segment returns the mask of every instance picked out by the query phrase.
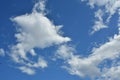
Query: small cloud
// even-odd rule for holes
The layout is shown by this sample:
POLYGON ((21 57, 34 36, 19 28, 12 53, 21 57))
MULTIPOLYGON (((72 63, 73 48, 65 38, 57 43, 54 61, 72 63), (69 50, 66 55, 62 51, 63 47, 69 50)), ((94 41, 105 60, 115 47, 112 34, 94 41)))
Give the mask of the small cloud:
POLYGON ((101 21, 95 21, 95 23, 93 27, 93 31, 90 33, 93 34, 96 32, 102 30, 100 29, 108 28, 108 26, 107 26, 101 21))
POLYGON ((28 74, 29 75, 34 75, 35 74, 35 70, 31 68, 24 66, 17 68, 19 69, 24 73, 28 74))
POLYGON ((4 49, 1 48, 0 51, 0 56, 4 57, 5 56, 5 52, 4 49))

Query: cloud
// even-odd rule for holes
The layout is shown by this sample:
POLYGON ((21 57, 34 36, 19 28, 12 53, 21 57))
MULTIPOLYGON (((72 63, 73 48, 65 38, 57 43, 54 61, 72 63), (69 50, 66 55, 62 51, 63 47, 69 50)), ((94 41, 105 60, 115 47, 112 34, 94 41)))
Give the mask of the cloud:
POLYGON ((1 48, 0 51, 0 56, 5 56, 5 52, 4 49, 1 48))
MULTIPOLYGON (((94 49, 92 53, 87 57, 83 57, 79 55, 75 55, 75 53, 74 48, 67 45, 63 45, 59 47, 60 48, 56 51, 56 55, 59 56, 56 58, 61 59, 63 59, 65 62, 64 68, 67 70, 68 70, 69 73, 73 75, 78 75, 76 76, 84 77, 88 76, 92 78, 94 80, 96 78, 100 78, 104 76, 102 75, 107 75, 103 77, 112 76, 111 78, 113 78, 112 80, 115 78, 116 80, 116 76, 114 75, 109 74, 111 75, 107 74, 111 72, 108 72, 113 68, 117 69, 116 68, 117 67, 112 66, 114 67, 110 67, 112 68, 108 70, 105 71, 107 72, 103 72, 106 67, 103 64, 101 69, 100 67, 99 67, 101 63, 107 59, 111 60, 115 59, 120 56, 120 35, 116 35, 108 42, 107 42, 99 47, 99 48, 94 49)), ((117 70, 114 73, 118 74, 117 73, 118 70, 117 70)), ((105 64, 108 65, 110 64, 105 64)), ((104 80, 103 78, 102 80, 104 80)))
POLYGON ((106 80, 119 80, 120 68, 120 66, 116 66, 118 67, 115 66, 113 67, 112 67, 109 69, 105 69, 105 72, 102 76, 103 79, 106 80))
POLYGON ((101 21, 95 21, 95 23, 93 27, 92 26, 93 31, 90 33, 93 34, 98 31, 105 28, 108 28, 108 26, 107 26, 101 21))
POLYGON ((83 1, 87 1, 87 3, 93 10, 93 8, 96 9, 95 14, 95 23, 92 29, 94 30, 91 32, 92 34, 102 29, 107 28, 107 24, 108 24, 115 13, 117 13, 119 15, 120 1, 120 0, 80 0, 83 1), (105 19, 104 16, 108 17, 105 19), (97 12, 97 16, 96 18, 96 14, 97 12))
POLYGON ((103 6, 107 4, 107 3, 111 1, 108 0, 80 0, 83 1, 88 1, 88 4, 92 7, 96 6, 95 5, 99 6, 103 6))
POLYGON ((27 74, 30 75, 34 75, 36 73, 36 69, 39 68, 46 68, 48 66, 46 61, 40 57, 39 57, 38 61, 34 63, 30 63, 30 62, 28 63, 22 62, 26 64, 17 68, 22 71, 22 72, 27 74))
POLYGON ((92 77, 98 75, 99 74, 99 70, 95 65, 95 64, 91 62, 92 61, 88 59, 90 58, 83 58, 79 55, 76 55, 74 54, 75 52, 74 48, 67 45, 64 45, 60 46, 56 53, 56 54, 58 57, 58 59, 63 59, 65 61, 64 64, 65 62, 64 67, 71 75, 76 75, 81 77, 90 76, 92 77))
POLYGON ((98 31, 105 28, 109 28, 108 27, 103 21, 103 17, 104 13, 100 8, 99 10, 95 12, 95 18, 98 20, 95 20, 94 25, 92 28, 94 30, 90 33, 93 34, 98 31))
POLYGON ((19 26, 17 30, 19 32, 15 33, 15 37, 17 38, 17 44, 16 44, 11 47, 11 55, 10 55, 13 61, 22 65, 26 66, 28 67, 20 67, 19 69, 26 73, 30 74, 34 74, 35 72, 36 71, 32 71, 31 68, 44 68, 48 66, 46 61, 42 58, 40 57, 38 58, 38 62, 33 61, 29 59, 28 55, 30 55, 34 57, 41 55, 36 53, 35 48, 37 48, 42 49, 47 48, 54 45, 58 45, 64 43, 65 43, 71 40, 70 38, 62 36, 60 32, 60 27, 61 29, 62 25, 54 25, 54 24, 51 20, 46 17, 45 8, 45 0, 42 0, 35 4, 35 5, 32 13, 23 15, 17 16, 13 18, 10 19, 19 26))
POLYGON ((120 8, 118 11, 119 18, 118 16, 118 24, 119 30, 118 28, 119 32, 120 35, 120 8))
MULTIPOLYGON (((107 77, 111 76, 111 79, 118 79, 118 77, 116 75, 118 74, 119 66, 110 66, 110 68, 108 68, 104 66, 102 66, 102 71, 101 68, 98 66, 107 59, 113 60, 114 59, 120 55, 120 35, 118 34, 117 34, 109 41, 102 45, 98 48, 94 48, 94 50, 92 50, 91 54, 86 57, 83 57, 79 55, 75 54, 77 52, 74 47, 67 45, 66 43, 71 40, 69 37, 66 37, 62 35, 60 30, 62 27, 62 25, 56 25, 48 18, 47 17, 45 11, 46 10, 45 5, 45 1, 43 0, 37 3, 36 3, 33 9, 32 13, 18 16, 10 19, 19 26, 17 30, 18 31, 15 35, 15 36, 17 39, 17 44, 13 45, 11 48, 11 53, 10 55, 12 59, 14 62, 19 64, 18 69, 22 71, 24 73, 28 73, 26 74, 32 75, 36 73, 36 69, 41 68, 46 68, 48 65, 46 60, 37 53, 37 51, 35 51, 35 48, 43 49, 48 48, 55 45, 58 45, 59 47, 55 54, 58 59, 60 59, 64 60, 64 65, 63 67, 72 75, 76 75, 82 77, 90 76, 92 79, 98 78, 100 79, 101 78, 108 79, 107 77), (32 60, 27 56, 30 55, 35 59, 37 55, 37 61, 32 60), (113 72, 112 73, 112 74, 109 73, 113 72)), ((93 29, 92 33, 94 33, 104 28, 107 28, 107 25, 104 23, 108 23, 112 16, 113 15, 115 14, 120 6, 119 7, 120 0, 112 1, 114 2, 107 0, 87 0, 89 4, 92 8, 96 8, 94 7, 97 6, 99 7, 95 13, 95 23, 92 29, 93 29), (103 17, 107 14, 109 14, 106 20, 104 21, 103 17), (104 8, 104 9, 102 8, 103 6, 104 8)), ((81 0, 84 1, 86 0, 81 0)))
MULTIPOLYGON (((97 48, 93 48, 92 52, 86 57, 82 57, 81 55, 77 55, 74 47, 70 46, 66 44, 65 45, 61 45, 56 52, 56 55, 58 59, 63 59, 64 61, 64 66, 63 68, 67 70, 71 75, 76 75, 84 78, 85 77, 89 77, 93 80, 97 80, 95 79, 102 80, 119 80, 119 76, 118 75, 120 74, 119 72, 120 68, 120 64, 116 65, 112 65, 117 63, 113 62, 118 58, 120 58, 120 34, 115 34, 110 40, 99 47, 97 48), (108 63, 103 63, 108 60, 112 61, 108 63)), ((92 34, 104 28, 108 28, 107 24, 109 24, 109 22, 112 16, 116 13, 119 15, 120 0, 112 0, 114 1, 106 0, 81 0, 83 1, 87 1, 90 6, 97 9, 95 12, 95 23, 92 29, 93 29, 92 34), (108 18, 104 19, 104 17, 105 16, 108 18)), ((118 18, 118 26, 119 27, 119 21, 120 22, 118 18)), ((119 28, 118 29, 118 32, 120 29, 120 28, 119 28)))
POLYGON ((19 69, 24 73, 31 75, 35 74, 35 71, 32 69, 28 67, 23 66, 18 68, 19 69))

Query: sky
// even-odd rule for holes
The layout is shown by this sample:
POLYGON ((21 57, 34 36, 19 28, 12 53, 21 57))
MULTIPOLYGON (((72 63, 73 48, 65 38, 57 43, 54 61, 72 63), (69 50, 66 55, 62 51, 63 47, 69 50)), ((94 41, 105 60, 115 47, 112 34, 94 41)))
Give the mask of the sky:
POLYGON ((5 80, 120 80, 119 76, 120 74, 120 0, 1 0, 0 3, 0 34, 0 79, 5 80))

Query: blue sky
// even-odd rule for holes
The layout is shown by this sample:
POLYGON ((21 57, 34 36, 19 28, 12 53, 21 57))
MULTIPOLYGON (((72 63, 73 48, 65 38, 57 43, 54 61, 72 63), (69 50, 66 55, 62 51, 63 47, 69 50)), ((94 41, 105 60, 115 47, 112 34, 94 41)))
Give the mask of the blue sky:
POLYGON ((0 3, 0 11, 1 9, 0 16, 1 21, 0 24, 0 79, 7 80, 41 80, 39 79, 46 80, 119 80, 120 68, 120 10, 120 0, 62 0, 6 0, 1 0, 0 3))

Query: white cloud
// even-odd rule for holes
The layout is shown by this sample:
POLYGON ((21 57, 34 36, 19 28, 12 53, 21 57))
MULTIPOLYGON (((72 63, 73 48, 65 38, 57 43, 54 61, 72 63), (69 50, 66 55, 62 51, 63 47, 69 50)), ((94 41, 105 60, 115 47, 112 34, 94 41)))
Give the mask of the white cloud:
POLYGON ((70 38, 66 37, 61 37, 63 36, 59 35, 56 29, 56 27, 60 27, 59 26, 55 26, 49 19, 42 14, 40 13, 35 13, 37 12, 30 14, 28 14, 24 15, 13 18, 13 22, 14 21, 19 25, 20 25, 22 30, 21 31, 20 33, 16 34, 16 36, 19 42, 23 42, 21 43, 26 44, 26 47, 30 46, 33 47, 45 48, 53 45, 56 44, 64 43, 65 42, 70 41, 70 38))
POLYGON ((24 67, 20 68, 22 71, 27 73, 28 72, 28 75, 30 71, 32 74, 36 72, 31 72, 33 71, 29 69, 32 67, 33 68, 43 68, 47 67, 47 63, 44 59, 40 57, 38 58, 38 62, 35 62, 29 59, 30 58, 26 55, 30 55, 34 57, 39 55, 41 54, 37 54, 34 48, 37 48, 42 49, 47 48, 54 45, 58 45, 70 41, 70 38, 66 37, 63 37, 60 33, 60 31, 61 25, 54 25, 52 21, 46 17, 45 10, 45 0, 42 0, 35 4, 35 5, 31 14, 27 14, 15 17, 11 19, 14 22, 19 26, 18 29, 18 33, 15 34, 15 36, 17 39, 17 44, 12 46, 11 51, 11 55, 10 55, 14 62, 19 63, 19 64, 27 66, 28 67, 24 67), (26 68, 27 70, 23 70, 26 68))
POLYGON ((41 14, 44 14, 44 12, 46 9, 46 0, 38 0, 41 2, 36 3, 33 8, 33 12, 37 12, 36 11, 43 13, 41 14))
MULTIPOLYGON (((44 14, 45 8, 45 4, 44 0, 42 0, 35 5, 31 14, 27 14, 15 17, 16 18, 12 18, 12 21, 16 23, 19 27, 18 33, 14 34, 17 39, 17 44, 12 46, 11 51, 11 57, 14 61, 14 62, 18 63, 23 66, 18 68, 19 69, 23 72, 28 74, 31 75, 35 74, 35 70, 39 68, 45 68, 48 66, 46 61, 43 58, 39 57, 37 61, 30 60, 28 56, 27 58, 27 55, 30 55, 34 57, 39 55, 35 50, 35 48, 39 48, 42 49, 47 48, 54 45, 59 45, 67 42, 70 41, 70 38, 62 36, 60 31, 61 25, 54 25, 51 20, 47 18, 45 12, 44 14)), ((109 69, 104 73, 101 71, 99 67, 98 67, 100 63, 106 59, 113 59, 119 56, 120 54, 120 35, 116 35, 108 42, 107 42, 98 48, 94 49, 94 51, 87 57, 81 57, 80 55, 76 55, 73 53, 76 53, 75 49, 71 46, 65 45, 61 45, 58 49, 56 53, 57 58, 65 60, 65 64, 64 68, 69 71, 69 73, 73 75, 77 75, 81 77, 90 76, 91 78, 100 77, 114 76, 110 78, 112 79, 116 79, 118 78, 114 75, 118 74, 119 66, 116 67, 112 67, 109 69), (114 72, 114 74, 109 74, 112 72, 114 72)), ((100 7, 103 6, 104 6, 105 10, 101 9, 97 10, 97 12, 95 12, 95 18, 98 20, 95 20, 95 24, 93 28, 93 33, 107 27, 104 23, 103 17, 107 12, 109 15, 106 21, 107 22, 108 20, 108 23, 113 14, 114 15, 119 7, 120 0, 117 0, 113 2, 111 2, 108 0, 86 0, 88 1, 90 6, 94 8, 95 5, 100 7)))
POLYGON ((99 20, 95 20, 95 26, 94 24, 92 33, 94 33, 104 28, 107 28, 106 22, 108 24, 110 21, 113 15, 118 12, 118 11, 120 7, 120 0, 80 0, 83 1, 87 1, 88 5, 90 5, 90 7, 95 8, 96 8, 96 10, 98 11, 94 12, 98 14, 97 18, 95 13, 95 18, 99 20), (104 16, 108 17, 105 19, 104 16))
POLYGON ((37 68, 41 67, 42 68, 46 68, 48 66, 46 61, 41 57, 39 57, 37 62, 31 64, 31 63, 26 64, 26 66, 33 67, 33 68, 37 68))
MULTIPOLYGON (((59 47, 59 48, 56 52, 57 58, 65 60, 64 64, 65 62, 64 68, 72 75, 76 75, 81 77, 85 77, 87 76, 91 77, 91 79, 95 80, 95 78, 98 78, 98 80, 119 80, 119 74, 120 69, 119 65, 113 66, 109 66, 109 68, 106 66, 100 64, 106 60, 106 59, 113 60, 120 57, 120 36, 119 34, 115 34, 111 40, 102 45, 98 48, 92 48, 94 49, 91 54, 86 57, 83 57, 79 55, 75 55, 74 52, 75 54, 74 48, 67 45, 63 45, 59 47), (99 66, 101 65, 102 67, 99 66)), ((98 7, 97 11, 95 12, 95 16, 96 20, 95 21, 95 26, 94 24, 92 33, 96 33, 95 32, 100 30, 104 28, 107 28, 107 25, 104 24, 106 23, 108 24, 112 16, 113 16, 117 11, 119 16, 119 14, 120 0, 111 0, 113 1, 107 0, 81 0, 84 1, 88 1, 89 5, 93 8, 98 7), (105 16, 107 17, 105 21, 104 19, 104 15, 105 16)), ((109 65, 107 62, 105 65, 109 65)), ((119 19, 118 21, 118 26, 119 24, 119 19)), ((111 63, 114 64, 114 62, 111 63)), ((118 29, 119 31, 119 28, 118 29)))
POLYGON ((73 52, 75 51, 73 47, 71 45, 71 47, 67 45, 61 45, 56 52, 57 53, 56 56, 57 58, 64 59, 64 60, 69 59, 73 56, 73 52))
POLYGON ((61 45, 63 46, 59 46, 61 47, 57 50, 56 55, 58 55, 59 60, 60 59, 64 58, 62 59, 65 60, 65 64, 64 67, 67 71, 68 69, 68 72, 72 75, 76 75, 82 77, 89 76, 93 77, 99 74, 100 74, 99 71, 99 69, 94 65, 96 64, 92 63, 92 61, 88 58, 82 58, 81 56, 73 54, 75 53, 74 48, 71 47, 66 45, 61 45))
POLYGON ((19 69, 24 73, 31 75, 35 74, 35 70, 28 67, 23 66, 18 68, 19 69))
POLYGON ((119 76, 120 74, 120 66, 116 66, 118 67, 114 66, 109 69, 105 69, 104 74, 103 72, 102 78, 104 78, 104 80, 120 80, 119 76))
POLYGON ((95 21, 95 23, 93 27, 92 26, 93 30, 91 33, 92 34, 93 34, 98 31, 105 28, 109 28, 101 21, 95 21))
MULTIPOLYGON (((75 54, 74 50, 73 52, 74 48, 64 45, 60 46, 59 50, 58 48, 56 55, 57 54, 59 59, 61 59, 65 60, 65 69, 67 69, 69 73, 73 75, 77 75, 81 77, 89 76, 90 77, 93 79, 97 77, 101 77, 102 76, 103 78, 103 75, 110 76, 111 76, 111 74, 109 75, 108 73, 110 73, 109 70, 108 70, 105 72, 107 74, 104 74, 104 72, 98 67, 104 60, 108 59, 112 60, 117 58, 115 57, 119 57, 120 55, 120 35, 116 35, 108 42, 107 42, 99 47, 99 48, 94 49, 94 50, 91 55, 90 55, 87 57, 82 57, 79 55, 75 55, 74 52, 75 54)), ((117 77, 113 75, 112 74, 112 78, 114 78, 114 76, 116 80, 116 78, 117 77)), ((115 71, 116 75, 117 74, 117 71, 119 70, 115 71)), ((104 69, 104 65, 103 68, 101 69, 104 69)), ((115 68, 114 66, 113 68, 115 68)), ((114 80, 112 79, 110 79, 112 80, 114 80)))
POLYGON ((97 20, 96 19, 93 27, 93 31, 90 33, 92 34, 102 29, 107 28, 108 28, 103 21, 103 17, 104 13, 100 8, 96 13, 95 11, 95 17, 97 20))
POLYGON ((4 49, 1 48, 0 51, 0 56, 5 56, 5 52, 4 49))

